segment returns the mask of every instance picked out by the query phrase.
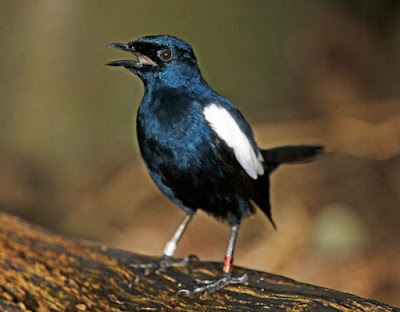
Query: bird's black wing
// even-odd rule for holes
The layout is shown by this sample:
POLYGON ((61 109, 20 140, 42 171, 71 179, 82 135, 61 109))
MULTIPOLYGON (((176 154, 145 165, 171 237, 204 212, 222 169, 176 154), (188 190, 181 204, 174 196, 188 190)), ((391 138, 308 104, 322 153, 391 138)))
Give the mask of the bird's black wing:
POLYGON ((215 104, 211 104, 205 107, 204 114, 211 130, 216 153, 221 162, 232 177, 232 183, 239 184, 242 189, 243 193, 247 194, 248 200, 252 200, 267 216, 275 227, 271 214, 269 198, 269 182, 268 171, 265 167, 263 157, 254 140, 253 134, 250 127, 242 116, 235 108, 215 104))

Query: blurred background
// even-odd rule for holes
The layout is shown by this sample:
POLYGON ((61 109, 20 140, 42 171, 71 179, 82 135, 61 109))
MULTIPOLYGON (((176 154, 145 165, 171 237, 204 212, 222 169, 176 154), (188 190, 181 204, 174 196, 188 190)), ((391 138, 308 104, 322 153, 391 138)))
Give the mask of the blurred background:
MULTIPOLYGON (((210 85, 235 103, 253 126, 260 146, 271 147, 284 144, 323 143, 332 154, 306 165, 282 166, 272 177, 272 208, 278 230, 274 231, 264 216, 258 213, 243 223, 236 250, 236 264, 287 276, 305 282, 349 292, 400 306, 400 60, 400 2, 396 0, 220 1, 4 1, 0 3, 0 209, 70 236, 89 239, 141 253, 161 255, 164 245, 183 217, 183 213, 168 201, 150 181, 139 156, 133 122, 143 91, 142 82, 127 71, 103 66, 108 61, 126 57, 123 53, 106 48, 107 43, 132 40, 145 35, 170 34, 183 38, 193 46, 203 73, 210 85)), ((229 236, 229 227, 200 212, 182 241, 178 256, 196 253, 203 260, 222 261, 229 236)))

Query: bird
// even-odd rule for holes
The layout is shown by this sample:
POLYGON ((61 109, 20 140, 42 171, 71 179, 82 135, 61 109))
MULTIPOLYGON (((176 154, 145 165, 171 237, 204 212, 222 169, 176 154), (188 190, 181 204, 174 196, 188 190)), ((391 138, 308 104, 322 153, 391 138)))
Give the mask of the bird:
POLYGON ((193 217, 199 209, 220 220, 229 224, 231 231, 221 276, 214 280, 197 280, 198 285, 193 289, 181 289, 180 293, 191 294, 198 293, 211 294, 230 284, 238 284, 247 282, 247 274, 237 277, 232 275, 234 250, 241 222, 245 218, 255 213, 257 207, 264 213, 274 227, 276 226, 271 214, 270 197, 270 175, 280 164, 304 162, 313 160, 325 150, 322 145, 289 145, 266 149, 258 147, 252 129, 244 117, 232 102, 215 91, 202 76, 192 47, 182 39, 169 35, 155 35, 142 37, 127 43, 112 43, 107 46, 131 53, 135 59, 110 61, 106 65, 123 67, 139 77, 144 83, 144 94, 138 109, 136 120, 137 137, 141 155, 150 176, 161 192, 185 212, 185 216, 171 239, 166 243, 162 257, 154 262, 136 265, 132 267, 142 270, 142 275, 138 274, 135 281, 139 281, 142 276, 160 272, 173 266, 188 265, 194 257, 190 256, 180 260, 173 258, 179 242, 193 217))

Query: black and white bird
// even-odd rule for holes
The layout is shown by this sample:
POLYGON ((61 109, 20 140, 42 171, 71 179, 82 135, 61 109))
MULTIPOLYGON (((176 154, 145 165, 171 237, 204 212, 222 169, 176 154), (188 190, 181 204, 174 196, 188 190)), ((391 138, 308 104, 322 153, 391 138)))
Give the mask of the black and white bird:
POLYGON ((237 108, 228 100, 213 90, 202 77, 192 48, 184 41, 172 36, 146 36, 128 43, 113 43, 108 46, 132 53, 138 59, 114 61, 106 64, 112 66, 122 66, 141 78, 145 86, 145 92, 137 114, 137 133, 141 154, 151 177, 160 190, 173 202, 184 211, 186 215, 171 240, 166 244, 163 257, 155 263, 139 265, 145 275, 178 265, 187 265, 189 259, 179 260, 172 259, 182 235, 198 209, 202 209, 211 215, 221 220, 227 220, 232 229, 221 278, 214 281, 208 281, 191 291, 182 290, 187 293, 200 292, 211 293, 227 285, 244 282, 248 276, 232 277, 234 247, 241 220, 255 212, 255 204, 266 215, 275 227, 271 214, 269 187, 269 175, 282 163, 302 162, 314 159, 317 155, 323 152, 323 146, 285 146, 269 149, 260 149, 257 145, 251 128, 237 108))

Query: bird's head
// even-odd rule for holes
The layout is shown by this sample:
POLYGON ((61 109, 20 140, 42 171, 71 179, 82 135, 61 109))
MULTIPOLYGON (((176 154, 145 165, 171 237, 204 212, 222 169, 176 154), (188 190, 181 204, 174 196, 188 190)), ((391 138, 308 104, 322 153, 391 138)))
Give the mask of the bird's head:
POLYGON ((122 66, 139 76, 143 80, 145 84, 152 83, 160 83, 172 87, 178 87, 190 83, 191 79, 201 78, 200 72, 198 68, 195 56, 190 45, 182 40, 172 36, 164 35, 159 36, 148 36, 126 43, 112 43, 107 47, 115 48, 132 53, 136 58, 136 60, 119 60, 106 63, 110 66, 122 66))

